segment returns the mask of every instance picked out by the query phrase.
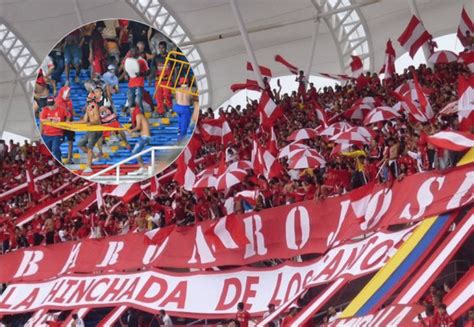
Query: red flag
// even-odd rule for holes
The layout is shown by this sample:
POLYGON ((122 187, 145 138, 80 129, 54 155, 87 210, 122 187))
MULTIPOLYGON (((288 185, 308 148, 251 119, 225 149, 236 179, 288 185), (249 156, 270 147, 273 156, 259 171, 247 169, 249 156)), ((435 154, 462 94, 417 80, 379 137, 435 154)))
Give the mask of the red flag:
POLYGON ((461 14, 461 19, 458 28, 457 32, 457 36, 460 41, 465 48, 468 44, 467 43, 468 41, 466 37, 467 32, 468 30, 472 36, 474 32, 474 25, 464 7, 463 8, 461 14))
POLYGON ((161 192, 160 184, 159 183, 158 178, 156 175, 151 178, 151 182, 150 187, 151 197, 155 197, 159 195, 161 192))
MULTIPOLYGON (((268 77, 272 77, 272 71, 268 68, 264 66, 259 66, 260 72, 262 76, 268 77)), ((251 63, 249 62, 247 62, 247 70, 249 71, 253 71, 253 68, 251 63)))
POLYGON ((385 61, 383 66, 380 72, 378 73, 384 73, 384 80, 390 78, 394 75, 395 71, 395 60, 396 54, 391 42, 390 38, 387 42, 386 46, 385 55, 385 61))
POLYGON ((434 116, 434 113, 428 100, 428 99, 424 93, 418 81, 416 74, 414 72, 413 77, 414 83, 418 101, 420 105, 420 110, 427 120, 431 120, 434 116))
POLYGON ((393 91, 392 94, 395 97, 403 104, 405 104, 408 109, 408 113, 416 120, 422 122, 427 122, 428 120, 424 115, 412 101, 409 97, 405 95, 401 95, 400 93, 393 91))
POLYGON ((404 31, 398 39, 401 46, 409 52, 412 59, 416 53, 418 49, 431 39, 433 37, 427 32, 422 23, 417 17, 413 15, 408 25, 404 31))
POLYGON ((202 122, 201 127, 201 133, 204 140, 209 141, 214 141, 222 143, 225 147, 228 143, 235 141, 233 136, 232 131, 227 121, 223 115, 217 119, 207 119, 202 122))
POLYGON ((252 169, 255 175, 258 176, 264 173, 264 168, 262 163, 261 162, 260 157, 260 153, 259 149, 260 147, 256 138, 254 136, 253 145, 251 156, 252 169))
POLYGON ((275 132, 273 126, 272 126, 270 130, 270 136, 267 147, 272 154, 272 155, 277 156, 279 151, 278 146, 278 144, 275 132))
POLYGON ((97 183, 96 192, 96 200, 98 209, 99 209, 104 205, 104 201, 102 192, 102 188, 100 183, 97 183))
POLYGON ((275 61, 280 63, 287 67, 290 71, 293 74, 298 75, 299 73, 299 69, 295 66, 291 64, 287 61, 281 56, 280 55, 276 55, 274 59, 275 59, 275 61))
POLYGON ((240 83, 232 84, 230 88, 234 93, 241 90, 245 89, 257 91, 260 91, 260 88, 256 80, 251 80, 247 79, 246 83, 240 83))
POLYGON ((458 131, 442 131, 428 137, 427 141, 435 146, 439 148, 446 149, 454 151, 463 151, 470 148, 474 147, 474 134, 460 132, 458 131))
POLYGON ((360 57, 358 56, 351 55, 352 60, 350 64, 352 73, 352 76, 356 78, 360 76, 363 72, 363 63, 360 57))
POLYGON ((273 125, 274 121, 280 117, 284 113, 281 107, 275 104, 275 103, 271 98, 268 93, 264 91, 261 95, 257 109, 260 114, 260 121, 262 126, 268 127, 273 125))
POLYGON ((34 177, 31 171, 31 168, 28 166, 26 170, 26 177, 27 181, 28 191, 30 194, 35 194, 38 192, 35 181, 34 182, 34 177))
POLYGON ((470 77, 466 78, 460 74, 458 84, 458 97, 459 95, 458 104, 458 119, 460 123, 460 130, 467 131, 471 130, 472 126, 474 122, 474 75, 470 75, 470 77))
POLYGON ((177 167, 176 172, 173 178, 179 185, 183 186, 185 190, 192 191, 193 187, 196 180, 196 176, 193 169, 194 167, 194 161, 192 160, 185 162, 185 158, 182 153, 178 158, 176 162, 177 162, 177 167))

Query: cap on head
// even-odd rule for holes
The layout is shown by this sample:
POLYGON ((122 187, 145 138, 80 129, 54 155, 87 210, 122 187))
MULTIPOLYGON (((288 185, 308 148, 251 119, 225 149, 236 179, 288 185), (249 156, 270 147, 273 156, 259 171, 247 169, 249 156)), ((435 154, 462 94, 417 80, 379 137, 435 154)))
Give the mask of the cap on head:
POLYGON ((47 98, 47 106, 53 106, 55 104, 55 100, 54 97, 50 96, 47 98))

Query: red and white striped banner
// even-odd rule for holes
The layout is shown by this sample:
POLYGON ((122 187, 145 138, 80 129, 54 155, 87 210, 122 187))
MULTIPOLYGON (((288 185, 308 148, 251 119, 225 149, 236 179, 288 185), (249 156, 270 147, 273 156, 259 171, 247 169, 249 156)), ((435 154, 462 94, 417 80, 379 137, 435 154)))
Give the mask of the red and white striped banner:
POLYGON ((398 39, 401 46, 408 51, 412 59, 416 53, 418 49, 431 39, 431 35, 427 32, 421 21, 415 16, 413 15, 408 25, 404 31, 398 39))
POLYGON ((474 147, 474 134, 467 133, 456 131, 442 131, 427 137, 428 142, 439 148, 446 149, 454 151, 463 151, 472 147, 474 147))

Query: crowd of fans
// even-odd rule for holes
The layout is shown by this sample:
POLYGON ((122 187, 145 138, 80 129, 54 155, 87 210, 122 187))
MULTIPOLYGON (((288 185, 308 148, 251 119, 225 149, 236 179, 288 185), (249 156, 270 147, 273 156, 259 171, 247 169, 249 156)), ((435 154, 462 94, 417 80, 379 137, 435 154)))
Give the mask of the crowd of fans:
MULTIPOLYGON (((444 116, 436 115, 436 119, 428 123, 422 123, 411 120, 405 115, 399 119, 382 123, 374 127, 375 136, 370 144, 354 147, 346 152, 334 152, 335 144, 322 137, 301 141, 319 152, 327 162, 325 167, 301 169, 289 169, 285 158, 280 159, 283 169, 280 176, 268 180, 263 176, 255 176, 250 169, 244 181, 223 192, 210 188, 188 191, 173 180, 160 183, 158 194, 153 197, 144 192, 129 203, 121 203, 118 198, 106 197, 106 206, 101 210, 82 210, 78 212, 71 209, 92 190, 88 189, 48 211, 39 215, 16 233, 11 223, 9 233, 3 233, 4 243, 7 242, 5 235, 10 234, 9 244, 4 249, 11 249, 26 243, 15 241, 14 236, 26 234, 31 225, 43 226, 32 230, 45 234, 45 221, 53 221, 54 237, 46 238, 44 234, 36 239, 59 241, 78 239, 82 237, 100 237, 167 226, 171 224, 186 225, 235 213, 254 211, 305 200, 317 200, 344 193, 369 182, 389 182, 425 170, 446 168, 454 165, 463 154, 435 148, 425 140, 427 136, 441 130, 450 129, 459 129, 457 114, 444 116), (259 192, 255 204, 242 200, 234 200, 234 195, 241 190, 254 190, 259 192), (393 169, 387 164, 390 159, 398 168, 393 169)), ((342 114, 358 99, 365 97, 380 98, 388 107, 397 103, 390 91, 413 78, 413 74, 417 75, 421 85, 430 91, 429 98, 433 110, 436 114, 447 104, 458 99, 457 82, 459 75, 468 75, 469 71, 464 64, 452 63, 431 68, 424 65, 409 68, 382 83, 377 75, 368 73, 364 79, 333 87, 326 87, 318 91, 310 84, 308 90, 301 94, 297 91, 281 95, 275 89, 272 95, 284 111, 284 116, 277 120, 273 126, 280 148, 291 142, 286 139, 293 131, 302 128, 316 128, 321 124, 313 109, 315 101, 326 110, 328 117, 337 116, 336 121, 349 121, 342 114)), ((196 164, 195 173, 199 174, 203 169, 215 166, 223 157, 227 164, 240 160, 250 160, 254 137, 264 146, 269 141, 270 132, 261 128, 257 111, 258 101, 251 101, 244 107, 221 108, 215 113, 210 108, 200 116, 200 124, 207 119, 224 116, 232 130, 235 142, 225 147, 218 142, 203 142, 197 133, 193 137, 199 144, 195 160, 196 164)), ((35 156, 31 151, 38 148, 26 144, 22 147, 14 145, 7 146, 0 142, 0 153, 5 159, 7 169, 2 170, 2 189, 7 189, 26 180, 22 167, 30 161, 46 162, 54 166, 54 161, 44 155, 35 156)), ((10 200, 1 206, 4 215, 16 217, 26 210, 25 205, 29 197, 22 195, 10 200)), ((68 180, 67 173, 62 170, 60 175, 42 180, 39 185, 47 194, 61 184, 61 180, 68 180)), ((50 168, 36 162, 33 174, 37 176, 50 168)), ((172 165, 163 175, 177 167, 172 165)), ((355 125, 362 125, 357 121, 351 121, 355 125)), ((3 230, 8 224, 3 223, 3 230)))

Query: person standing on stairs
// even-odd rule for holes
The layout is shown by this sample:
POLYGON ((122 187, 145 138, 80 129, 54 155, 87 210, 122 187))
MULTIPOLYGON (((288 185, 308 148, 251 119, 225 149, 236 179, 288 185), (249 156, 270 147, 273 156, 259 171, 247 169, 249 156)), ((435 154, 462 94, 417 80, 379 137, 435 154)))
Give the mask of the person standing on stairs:
POLYGON ((141 112, 144 113, 143 98, 143 93, 145 81, 145 77, 148 73, 149 69, 146 60, 138 57, 138 51, 136 47, 134 47, 129 50, 128 57, 124 61, 124 67, 126 72, 129 79, 127 96, 129 108, 139 107, 141 112))
POLYGON ((161 41, 158 46, 159 52, 155 56, 153 60, 153 65, 156 69, 156 77, 155 96, 155 100, 157 105, 156 110, 157 114, 161 117, 165 116, 164 115, 172 105, 171 90, 165 87, 161 87, 158 84, 159 79, 161 74, 163 74, 161 84, 166 85, 170 82, 172 73, 169 63, 165 68, 165 62, 168 55, 167 46, 166 41, 161 41))
MULTIPOLYGON (((138 106, 136 106, 133 114, 136 118, 135 119, 135 126, 130 130, 130 134, 140 131, 140 137, 134 148, 132 152, 133 155, 137 154, 143 151, 145 147, 149 145, 151 141, 151 136, 149 122, 145 116, 140 110, 138 106)), ((142 158, 138 155, 137 160, 140 166, 139 170, 132 173, 134 175, 139 175, 143 174, 147 172, 147 167, 144 162, 142 158)))
MULTIPOLYGON (((103 132, 92 131, 88 131, 79 141, 78 146, 83 152, 87 154, 87 160, 86 167, 83 171, 83 173, 92 173, 92 169, 93 149, 96 144, 101 137, 103 132)), ((86 113, 82 119, 78 121, 74 121, 73 123, 78 124, 101 125, 99 110, 98 106, 96 102, 90 102, 86 109, 86 113)))
POLYGON ((80 69, 82 57, 81 43, 82 43, 81 37, 81 33, 80 29, 76 29, 76 30, 67 35, 65 39, 64 46, 64 56, 66 77, 66 81, 69 82, 70 72, 70 65, 73 65, 76 73, 75 78, 75 82, 76 84, 80 82, 79 76, 80 74, 80 69))
MULTIPOLYGON (((76 116, 70 96, 70 86, 63 86, 59 91, 57 96, 55 100, 57 106, 66 112, 66 120, 64 121, 70 122, 74 120, 74 116, 76 116)), ((67 140, 68 144, 68 151, 67 155, 66 164, 73 164, 72 158, 73 150, 73 144, 75 140, 75 132, 68 130, 64 130, 64 140, 67 140)))
POLYGON ((173 108, 178 116, 178 129, 179 127, 178 142, 183 141, 186 137, 189 126, 195 110, 199 105, 197 97, 191 94, 192 90, 187 84, 189 82, 184 78, 179 79, 180 88, 176 88, 175 95, 176 102, 173 108))
MULTIPOLYGON (((57 160, 61 162, 61 154, 60 147, 63 136, 64 131, 62 129, 46 125, 42 125, 42 137, 45 144, 57 160)), ((58 107, 55 102, 54 97, 48 97, 46 105, 43 109, 40 115, 40 119, 41 123, 46 122, 61 122, 65 121, 67 115, 65 110, 61 107, 58 107)))

